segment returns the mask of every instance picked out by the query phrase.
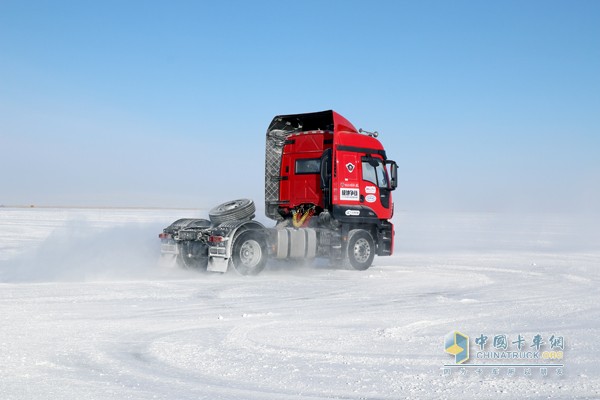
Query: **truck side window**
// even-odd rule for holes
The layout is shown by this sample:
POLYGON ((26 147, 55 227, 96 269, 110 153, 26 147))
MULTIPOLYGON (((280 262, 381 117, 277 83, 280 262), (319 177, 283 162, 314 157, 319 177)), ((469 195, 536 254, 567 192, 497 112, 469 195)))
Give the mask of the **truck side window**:
POLYGON ((363 161, 362 164, 362 176, 363 180, 371 182, 376 185, 377 185, 377 176, 375 170, 375 168, 368 163, 370 162, 363 161))
POLYGON ((316 174, 320 173, 321 159, 317 158, 315 159, 297 159, 295 163, 295 174, 316 174))

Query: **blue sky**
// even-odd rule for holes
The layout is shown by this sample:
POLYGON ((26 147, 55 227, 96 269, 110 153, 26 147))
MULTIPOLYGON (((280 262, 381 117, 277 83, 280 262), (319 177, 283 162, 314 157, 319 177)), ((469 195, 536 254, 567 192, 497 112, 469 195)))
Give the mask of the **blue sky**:
POLYGON ((389 1, 158 2, 146 1, 3 1, 0 9, 0 204, 196 207, 207 207, 234 197, 250 197, 262 203, 264 134, 273 115, 334 109, 363 129, 378 130, 390 156, 400 164, 400 188, 394 193, 397 210, 522 211, 600 211, 600 1, 421 1, 417 2, 389 1))

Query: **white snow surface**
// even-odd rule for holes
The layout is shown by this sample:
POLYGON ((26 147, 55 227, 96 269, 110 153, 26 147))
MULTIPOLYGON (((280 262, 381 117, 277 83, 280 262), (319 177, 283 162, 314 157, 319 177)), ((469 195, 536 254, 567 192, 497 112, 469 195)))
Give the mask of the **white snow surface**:
POLYGON ((257 277, 242 277, 231 271, 226 274, 205 274, 160 266, 158 233, 176 218, 207 216, 203 211, 90 209, 34 209, 0 208, 0 399, 391 399, 414 398, 518 399, 525 398, 600 398, 600 240, 598 218, 559 215, 435 214, 398 213, 396 217, 396 249, 393 257, 377 257, 371 269, 361 272, 318 266, 271 266, 257 277), (563 376, 557 376, 553 367, 544 378, 536 367, 530 377, 520 368, 510 377, 502 367, 499 374, 452 368, 452 375, 444 377, 443 366, 455 360, 443 351, 444 336, 454 329, 471 336, 505 334, 530 338, 537 334, 564 336, 563 376))

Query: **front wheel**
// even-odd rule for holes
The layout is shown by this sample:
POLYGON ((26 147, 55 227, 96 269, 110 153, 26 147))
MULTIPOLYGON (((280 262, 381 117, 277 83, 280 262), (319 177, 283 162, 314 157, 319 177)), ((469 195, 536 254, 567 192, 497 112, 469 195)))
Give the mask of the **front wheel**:
POLYGON ((367 231, 362 229, 356 229, 350 231, 348 235, 347 248, 346 256, 351 267, 357 270, 367 270, 371 265, 375 255, 375 250, 374 241, 371 234, 367 231))
POLYGON ((235 270, 242 275, 255 275, 259 273, 265 268, 267 260, 267 246, 264 238, 260 233, 253 231, 244 231, 234 240, 232 259, 235 270))

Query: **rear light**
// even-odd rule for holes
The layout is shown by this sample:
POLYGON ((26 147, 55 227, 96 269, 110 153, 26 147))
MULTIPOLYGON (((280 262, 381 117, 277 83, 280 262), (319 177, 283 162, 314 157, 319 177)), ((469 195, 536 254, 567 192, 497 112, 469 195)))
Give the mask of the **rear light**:
POLYGON ((222 236, 217 236, 211 235, 210 237, 209 235, 208 241, 211 243, 219 243, 223 242, 225 238, 222 236))
POLYGON ((163 232, 158 235, 159 238, 164 240, 165 239, 170 239, 171 237, 171 235, 167 233, 165 233, 163 232))

